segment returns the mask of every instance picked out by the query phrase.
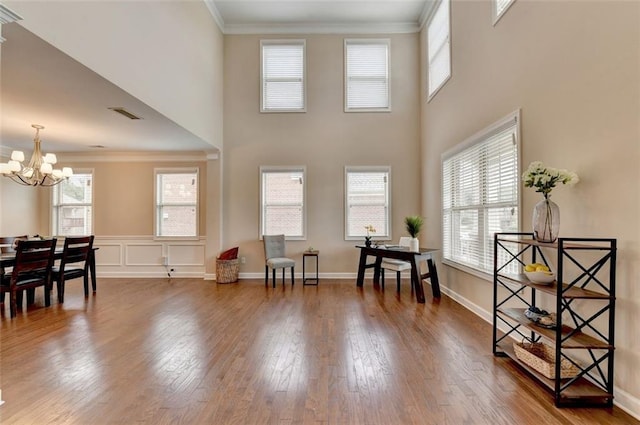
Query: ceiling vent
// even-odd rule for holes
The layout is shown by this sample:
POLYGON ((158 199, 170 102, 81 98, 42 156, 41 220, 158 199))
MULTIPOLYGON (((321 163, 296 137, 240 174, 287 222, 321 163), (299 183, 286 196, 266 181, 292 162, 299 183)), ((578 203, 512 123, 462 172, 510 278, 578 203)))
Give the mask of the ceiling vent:
POLYGON ((132 120, 137 120, 142 119, 142 118, 128 111, 122 107, 110 107, 107 109, 109 109, 126 117, 132 120))

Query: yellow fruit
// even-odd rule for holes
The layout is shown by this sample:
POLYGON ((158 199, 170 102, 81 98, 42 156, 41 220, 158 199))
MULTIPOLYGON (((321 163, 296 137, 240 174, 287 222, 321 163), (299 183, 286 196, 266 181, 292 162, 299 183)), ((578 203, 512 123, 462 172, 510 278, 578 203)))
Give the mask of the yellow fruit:
POLYGON ((534 272, 536 269, 535 265, 529 264, 525 266, 524 270, 527 272, 534 272))
POLYGON ((538 265, 535 270, 535 271, 542 272, 549 272, 549 268, 547 266, 543 265, 538 265))

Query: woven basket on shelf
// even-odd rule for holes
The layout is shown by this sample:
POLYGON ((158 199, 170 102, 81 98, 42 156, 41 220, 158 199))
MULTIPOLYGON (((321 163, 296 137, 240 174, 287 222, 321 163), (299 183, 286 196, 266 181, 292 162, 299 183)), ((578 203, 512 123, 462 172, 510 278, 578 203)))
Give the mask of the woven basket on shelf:
MULTIPOLYGON (((542 343, 514 343, 513 345, 515 352, 517 358, 527 365, 551 380, 555 378, 555 351, 550 347, 542 343)), ((570 378, 577 376, 579 372, 578 368, 564 357, 561 361, 561 379, 570 378)))
POLYGON ((216 259, 216 279, 217 283, 230 283, 238 281, 239 269, 239 259, 225 260, 216 259))

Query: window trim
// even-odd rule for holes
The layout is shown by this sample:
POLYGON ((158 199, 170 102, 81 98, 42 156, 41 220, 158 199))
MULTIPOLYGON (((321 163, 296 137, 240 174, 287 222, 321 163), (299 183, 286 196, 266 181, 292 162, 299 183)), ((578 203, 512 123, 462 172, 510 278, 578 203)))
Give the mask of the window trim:
MULTIPOLYGON (((517 162, 516 179, 516 184, 518 189, 516 198, 518 226, 517 232, 521 232, 522 226, 522 192, 520 184, 522 147, 521 144, 521 118, 520 108, 485 128, 477 132, 473 135, 452 148, 444 152, 441 156, 441 193, 444 198, 444 192, 443 187, 444 161, 449 158, 484 141, 488 138, 498 133, 502 127, 507 126, 510 122, 515 122, 516 150, 517 148, 516 158, 517 162)), ((485 280, 492 281, 494 277, 490 272, 478 269, 467 264, 460 263, 452 259, 445 257, 444 246, 445 243, 444 238, 445 227, 444 222, 445 217, 444 208, 444 199, 442 199, 441 210, 441 235, 443 247, 442 258, 442 263, 485 280)))
POLYGON ((200 239, 200 210, 201 206, 200 199, 200 192, 201 188, 200 183, 200 172, 199 167, 195 166, 196 167, 168 167, 154 168, 154 214, 154 227, 153 240, 171 240, 176 241, 183 240, 188 241, 200 239), (186 174, 188 173, 195 173, 197 180, 196 203, 195 234, 194 236, 174 236, 158 235, 159 226, 158 225, 159 214, 158 191, 158 174, 186 174))
POLYGON ((262 39, 260 42, 260 107, 260 113, 306 113, 307 109, 307 68, 306 39, 262 39), (272 45, 302 45, 303 53, 302 65, 303 69, 302 80, 302 88, 303 104, 302 108, 269 109, 264 107, 264 46, 269 46, 272 45))
POLYGON ((509 1, 505 7, 498 14, 497 6, 498 8, 498 0, 492 0, 492 10, 493 26, 495 26, 502 17, 509 9, 515 2, 515 0, 509 0, 509 1))
POLYGON ((391 112, 391 80, 391 40, 388 38, 345 38, 343 44, 343 53, 344 71, 343 75, 344 81, 344 113, 350 113, 375 112, 391 112), (348 106, 348 88, 349 78, 347 65, 348 63, 347 47, 349 44, 374 45, 386 45, 387 49, 386 67, 387 67, 387 107, 372 107, 350 108, 348 106))
POLYGON ((307 205, 308 201, 307 194, 307 175, 306 166, 290 166, 259 166, 259 203, 259 240, 262 240, 265 233, 264 224, 264 211, 263 174, 271 172, 302 172, 303 178, 303 189, 302 216, 302 235, 296 236, 285 235, 285 240, 295 240, 302 241, 307 240, 307 205))
POLYGON ((427 65, 427 78, 426 82, 427 88, 427 103, 429 103, 439 92, 451 78, 452 74, 452 52, 451 41, 452 37, 451 30, 452 27, 451 22, 451 0, 439 0, 435 7, 434 7, 426 25, 427 29, 426 28, 427 40, 426 39, 427 53, 426 57, 427 65), (436 15, 439 9, 444 2, 448 2, 448 32, 447 41, 448 39, 447 47, 449 51, 449 71, 447 77, 436 87, 431 92, 429 83, 431 75, 431 64, 429 56, 429 28, 433 21, 434 16, 436 15))
POLYGON ((375 240, 388 241, 392 240, 392 183, 392 179, 391 166, 344 166, 344 239, 346 241, 361 241, 364 236, 349 236, 349 205, 348 198, 349 194, 348 187, 348 176, 350 172, 385 172, 387 175, 387 191, 386 195, 387 201, 387 223, 388 235, 373 235, 371 239, 375 240))
MULTIPOLYGON (((91 225, 90 234, 94 234, 95 216, 95 170, 92 168, 86 168, 84 169, 78 169, 74 170, 74 175, 91 174, 91 180, 92 189, 91 197, 92 201, 90 205, 91 207, 91 225)), ((51 199, 50 218, 51 234, 55 237, 63 237, 67 236, 59 233, 57 221, 57 214, 53 211, 59 206, 56 205, 55 194, 56 190, 60 190, 58 185, 51 190, 51 199)), ((85 207, 88 204, 77 204, 85 207)), ((63 182, 59 183, 63 185, 63 182)))

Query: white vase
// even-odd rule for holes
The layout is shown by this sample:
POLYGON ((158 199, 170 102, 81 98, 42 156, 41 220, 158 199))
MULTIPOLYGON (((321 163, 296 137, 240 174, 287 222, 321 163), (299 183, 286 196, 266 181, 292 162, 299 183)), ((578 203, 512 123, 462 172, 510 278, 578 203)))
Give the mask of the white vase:
POLYGON ((419 252, 419 240, 416 238, 411 238, 409 248, 411 252, 419 252))

